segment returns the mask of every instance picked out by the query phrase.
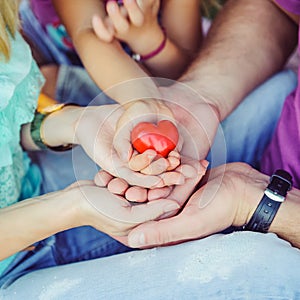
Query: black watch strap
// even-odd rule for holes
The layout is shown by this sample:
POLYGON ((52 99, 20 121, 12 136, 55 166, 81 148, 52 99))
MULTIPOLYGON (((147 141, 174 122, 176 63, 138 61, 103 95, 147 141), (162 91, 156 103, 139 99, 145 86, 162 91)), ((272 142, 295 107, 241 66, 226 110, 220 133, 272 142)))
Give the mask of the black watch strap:
POLYGON ((243 230, 255 231, 264 233, 268 232, 270 226, 282 202, 284 201, 288 191, 292 188, 292 176, 287 172, 283 170, 277 170, 272 176, 269 184, 264 193, 264 195, 254 213, 250 220, 247 224, 243 226, 243 230))
POLYGON ((274 201, 264 194, 264 195, 259 204, 252 217, 249 222, 245 225, 244 230, 254 231, 261 232, 268 232, 270 226, 281 204, 281 202, 274 201))

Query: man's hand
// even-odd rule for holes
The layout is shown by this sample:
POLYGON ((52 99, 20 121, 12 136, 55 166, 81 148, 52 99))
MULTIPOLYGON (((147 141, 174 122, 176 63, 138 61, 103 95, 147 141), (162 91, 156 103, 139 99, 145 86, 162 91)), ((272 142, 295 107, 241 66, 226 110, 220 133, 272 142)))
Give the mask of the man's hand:
POLYGON ((132 247, 145 247, 170 244, 204 237, 221 231, 231 226, 242 226, 248 222, 263 194, 265 189, 268 184, 269 177, 256 171, 246 164, 240 163, 234 163, 225 165, 212 169, 207 179, 209 181, 196 192, 192 196, 180 214, 171 218, 142 224, 131 231, 128 237, 128 244, 132 247))

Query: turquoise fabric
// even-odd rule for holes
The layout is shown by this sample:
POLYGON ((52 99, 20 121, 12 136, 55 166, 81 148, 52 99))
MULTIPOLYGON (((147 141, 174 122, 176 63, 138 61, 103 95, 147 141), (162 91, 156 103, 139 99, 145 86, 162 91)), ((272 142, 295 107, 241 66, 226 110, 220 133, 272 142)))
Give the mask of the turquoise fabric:
MULTIPOLYGON (((33 118, 37 103, 39 93, 44 80, 37 66, 32 57, 30 49, 18 32, 15 39, 11 39, 11 56, 8 62, 5 61, 4 57, 0 57, 0 154, 0 208, 4 208, 13 204, 20 200, 38 195, 41 181, 41 175, 37 166, 31 164, 28 156, 23 151, 20 144, 20 133, 21 125, 31 122, 33 118)), ((0 275, 8 264, 14 258, 10 258, 0 262, 0 275)))

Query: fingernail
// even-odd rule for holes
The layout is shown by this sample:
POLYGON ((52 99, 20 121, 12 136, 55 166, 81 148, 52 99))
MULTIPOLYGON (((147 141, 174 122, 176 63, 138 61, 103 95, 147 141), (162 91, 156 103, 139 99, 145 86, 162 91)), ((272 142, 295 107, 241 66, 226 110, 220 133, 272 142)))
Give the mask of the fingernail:
POLYGON ((164 212, 170 212, 178 209, 181 207, 176 203, 172 203, 167 205, 164 207, 164 212))
POLYGON ((205 160, 201 160, 201 162, 200 162, 203 167, 207 169, 207 168, 209 165, 209 161, 205 160))
POLYGON ((129 242, 129 246, 133 248, 141 247, 141 246, 145 245, 145 237, 144 233, 137 233, 133 234, 129 237, 128 242, 129 242))

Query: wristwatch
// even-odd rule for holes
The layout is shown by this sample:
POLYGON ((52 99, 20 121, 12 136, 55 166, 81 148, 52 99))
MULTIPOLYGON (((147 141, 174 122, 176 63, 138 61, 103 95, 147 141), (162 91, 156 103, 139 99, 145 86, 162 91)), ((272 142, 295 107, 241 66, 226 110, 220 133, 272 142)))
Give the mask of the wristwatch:
POLYGON ((243 230, 253 231, 265 233, 268 232, 270 226, 282 202, 284 202, 288 191, 292 188, 292 176, 286 171, 279 169, 271 176, 269 185, 268 185, 260 202, 249 222, 243 226, 243 230))

